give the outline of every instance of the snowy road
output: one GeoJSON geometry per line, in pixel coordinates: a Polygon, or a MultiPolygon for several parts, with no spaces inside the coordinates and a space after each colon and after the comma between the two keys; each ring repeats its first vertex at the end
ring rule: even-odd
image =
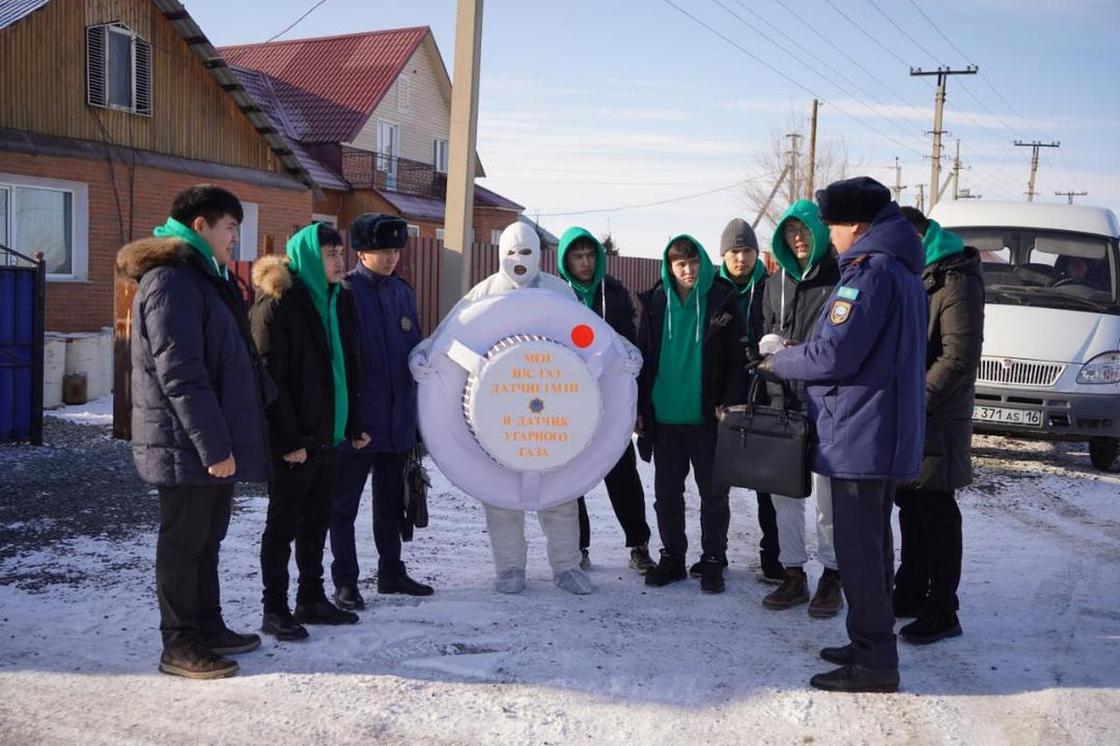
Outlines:
{"type": "MultiPolygon", "coordinates": [[[[84,539],[7,560],[2,570],[58,570],[58,577],[87,575],[81,583],[32,592],[0,585],[0,743],[672,743],[817,743],[1103,744],[1120,742],[1120,476],[1093,472],[1083,448],[977,438],[977,481],[960,496],[965,519],[965,566],[961,594],[964,637],[925,648],[901,646],[903,692],[896,695],[837,695],[808,689],[809,676],[830,666],[815,658],[819,646],[844,642],[843,620],[810,620],[804,608],[768,612],[758,603],[768,588],[753,580],[758,534],[751,492],[734,492],[728,593],[702,597],[694,580],[648,591],[627,565],[622,536],[601,488],[591,496],[595,595],[572,597],[551,586],[539,530],[530,518],[530,586],[519,598],[495,594],[482,510],[439,478],[431,499],[431,527],[404,549],[411,572],[437,586],[436,597],[420,600],[379,596],[366,584],[370,607],[354,628],[315,629],[306,643],[265,643],[260,651],[240,657],[243,672],[234,679],[194,683],[156,673],[159,648],[152,568],[154,533],[123,543],[84,539]]],[[[242,630],[259,625],[257,551],[266,500],[250,497],[236,515],[221,555],[226,622],[242,630]]],[[[368,498],[358,521],[364,571],[373,560],[368,498]]],[[[698,515],[691,495],[690,540],[698,547],[698,515]]],[[[652,470],[644,465],[642,473],[652,505],[652,470]]]]}

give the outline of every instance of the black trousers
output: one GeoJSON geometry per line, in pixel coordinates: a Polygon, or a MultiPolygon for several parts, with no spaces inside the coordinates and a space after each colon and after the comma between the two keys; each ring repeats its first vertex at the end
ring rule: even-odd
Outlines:
{"type": "Polygon", "coordinates": [[[333,449],[316,449],[309,451],[307,460],[302,464],[287,464],[278,453],[273,456],[276,472],[269,486],[269,505],[260,553],[263,587],[262,600],[265,612],[281,612],[288,609],[289,563],[293,541],[299,575],[296,605],[312,604],[325,598],[323,587],[323,556],[329,518],[337,456],[333,449]]]}
{"type": "Polygon", "coordinates": [[[396,453],[343,452],[339,457],[339,465],[332,502],[330,521],[331,546],[334,559],[330,570],[336,587],[356,585],[359,577],[359,568],[355,543],[354,526],[365,484],[372,471],[373,521],[374,542],[379,555],[378,568],[379,576],[403,572],[401,561],[401,531],[404,515],[404,468],[408,455],[408,451],[396,453]]]}
{"type": "Polygon", "coordinates": [[[848,602],[847,629],[850,640],[855,646],[855,662],[861,666],[879,670],[898,670],[898,660],[891,592],[893,585],[893,537],[890,519],[894,489],[894,481],[874,480],[853,480],[832,478],[834,541],[838,567],[845,596],[848,602]]]}
{"type": "Polygon", "coordinates": [[[780,550],[775,510],[769,493],[756,493],[757,500],[758,520],[762,535],[760,542],[760,564],[764,573],[773,576],[780,576],[784,573],[784,569],[779,560],[780,550]]]}
{"type": "Polygon", "coordinates": [[[160,628],[165,649],[181,648],[199,644],[202,640],[223,630],[225,626],[221,614],[218,563],[220,544],[226,535],[230,519],[233,485],[211,486],[168,486],[159,488],[160,525],[156,550],[156,588],[160,611],[160,628]]]}
{"type": "Polygon", "coordinates": [[[730,513],[727,487],[715,485],[713,481],[713,468],[717,434],[715,423],[697,426],[654,423],[656,430],[653,459],[655,470],[655,509],[662,546],[670,554],[683,558],[687,550],[687,540],[685,530],[685,482],[690,466],[700,494],[701,510],[701,541],[703,554],[722,556],[726,553],[730,513]]]}
{"type": "Polygon", "coordinates": [[[957,593],[960,581],[963,547],[961,514],[953,491],[939,491],[915,489],[898,489],[894,501],[898,505],[901,534],[901,562],[895,577],[895,594],[919,602],[924,599],[926,614],[952,614],[960,608],[957,593]]]}
{"type": "MultiPolygon", "coordinates": [[[[637,471],[635,450],[632,441],[620,459],[606,476],[604,481],[611,504],[617,519],[624,532],[627,547],[635,547],[648,544],[651,532],[646,519],[645,498],[643,486],[637,471]]],[[[578,499],[580,532],[580,549],[587,549],[590,545],[590,524],[584,497],[578,499]]]]}

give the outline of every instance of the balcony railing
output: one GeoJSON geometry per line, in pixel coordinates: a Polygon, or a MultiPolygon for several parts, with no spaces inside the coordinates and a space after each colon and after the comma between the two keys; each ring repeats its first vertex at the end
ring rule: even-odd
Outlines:
{"type": "Polygon", "coordinates": [[[444,200],[446,196],[446,174],[437,171],[432,164],[351,148],[344,148],[342,154],[343,176],[355,188],[369,188],[393,191],[444,200]]]}

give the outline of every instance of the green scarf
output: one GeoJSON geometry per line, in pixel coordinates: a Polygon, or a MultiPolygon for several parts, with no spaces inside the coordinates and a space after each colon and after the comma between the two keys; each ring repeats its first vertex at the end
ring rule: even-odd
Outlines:
{"type": "Polygon", "coordinates": [[[929,266],[936,262],[953,255],[964,251],[964,241],[960,236],[942,228],[938,222],[931,219],[928,223],[923,239],[923,245],[925,252],[925,266],[929,266]]]}
{"type": "Polygon", "coordinates": [[[666,294],[666,314],[662,330],[658,368],[652,391],[652,400],[657,423],[681,425],[701,425],[705,420],[702,403],[704,319],[708,294],[715,279],[715,269],[704,247],[690,235],[679,235],[670,240],[664,252],[661,271],[663,288],[666,294]],[[667,255],[669,246],[679,238],[687,239],[695,245],[699,253],[700,267],[696,284],[683,301],[679,297],[667,255]]]}
{"type": "Polygon", "coordinates": [[[738,303],[743,322],[747,332],[748,342],[757,342],[753,338],[752,326],[750,322],[751,308],[754,293],[762,291],[760,284],[767,276],[766,269],[760,257],[755,263],[754,267],[746,283],[742,285],[738,284],[735,277],[730,274],[725,263],[721,265],[719,275],[733,283],[738,291],[738,303]]]}
{"type": "Polygon", "coordinates": [[[589,308],[593,308],[595,296],[606,273],[607,265],[606,253],[601,243],[588,231],[580,227],[570,227],[562,236],[559,242],[557,263],[559,274],[574,290],[589,308]],[[569,273],[566,264],[567,253],[572,245],[579,239],[585,239],[592,242],[596,249],[596,262],[593,277],[588,284],[581,283],[569,273]]]}
{"type": "Polygon", "coordinates": [[[189,245],[202,256],[208,266],[213,266],[217,274],[223,279],[228,279],[228,269],[223,265],[219,264],[214,256],[212,248],[204,238],[188,226],[169,216],[164,225],[156,227],[153,231],[154,236],[164,238],[178,238],[189,245]]]}
{"type": "Polygon", "coordinates": [[[325,328],[329,344],[334,385],[334,446],[345,440],[346,425],[348,417],[348,390],[344,355],[341,340],[337,308],[339,289],[337,284],[328,284],[324,269],[318,237],[318,224],[312,224],[303,228],[289,239],[286,248],[290,271],[297,276],[308,290],[325,328]]]}
{"type": "Polygon", "coordinates": [[[773,234],[772,247],[775,260],[796,282],[800,282],[828,252],[831,242],[829,229],[821,220],[818,206],[809,200],[802,199],[790,206],[779,221],[773,234]],[[813,243],[808,261],[803,269],[783,236],[783,229],[786,223],[792,218],[796,218],[809,228],[813,243]]]}

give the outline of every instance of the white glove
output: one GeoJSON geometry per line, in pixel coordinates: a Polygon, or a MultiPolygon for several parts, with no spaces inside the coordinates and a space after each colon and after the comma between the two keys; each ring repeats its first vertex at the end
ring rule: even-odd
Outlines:
{"type": "Polygon", "coordinates": [[[786,339],[777,334],[770,333],[763,336],[759,342],[759,352],[763,355],[772,355],[784,349],[788,346],[786,339]]]}

